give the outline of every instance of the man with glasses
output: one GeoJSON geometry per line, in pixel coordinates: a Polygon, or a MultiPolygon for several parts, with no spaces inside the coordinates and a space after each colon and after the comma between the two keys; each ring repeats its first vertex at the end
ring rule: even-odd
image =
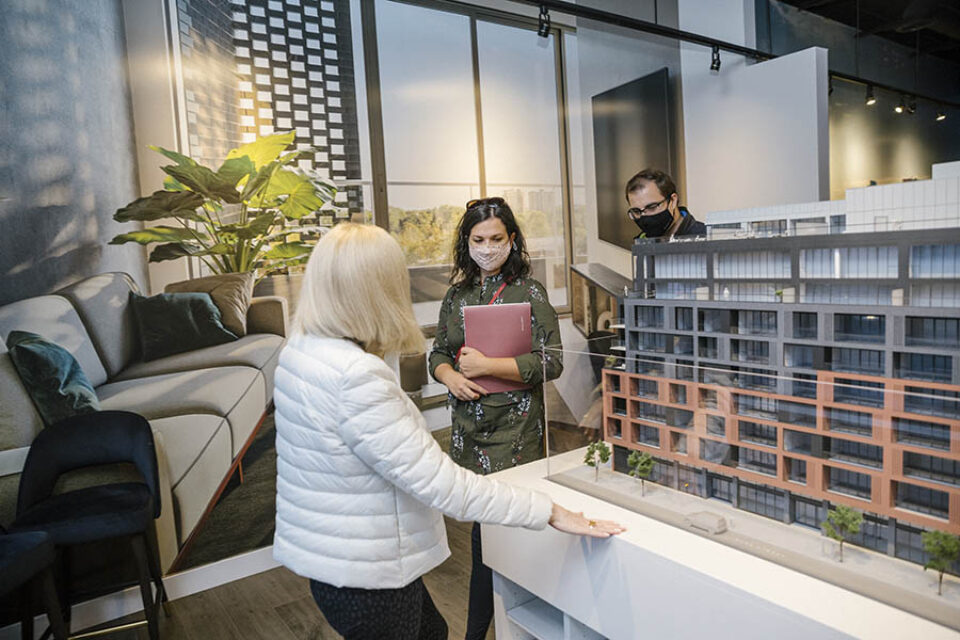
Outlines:
{"type": "Polygon", "coordinates": [[[706,225],[696,220],[686,208],[678,205],[678,193],[674,182],[670,176],[663,172],[655,169],[645,169],[629,179],[625,189],[626,198],[629,205],[628,214],[642,232],[636,237],[657,238],[668,240],[674,237],[706,236],[706,225]]]}

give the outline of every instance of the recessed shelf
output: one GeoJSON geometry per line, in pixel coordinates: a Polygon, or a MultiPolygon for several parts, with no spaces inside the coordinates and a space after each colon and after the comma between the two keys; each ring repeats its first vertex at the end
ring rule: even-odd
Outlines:
{"type": "Polygon", "coordinates": [[[564,635],[563,613],[546,602],[538,598],[534,598],[528,602],[510,609],[506,613],[509,620],[539,640],[562,640],[564,635]]]}

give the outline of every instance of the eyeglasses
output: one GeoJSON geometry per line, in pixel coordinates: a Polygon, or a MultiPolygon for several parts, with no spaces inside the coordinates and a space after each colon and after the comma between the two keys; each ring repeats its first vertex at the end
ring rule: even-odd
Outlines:
{"type": "Polygon", "coordinates": [[[644,207],[640,208],[635,207],[628,209],[627,214],[634,218],[653,213],[657,209],[663,204],[669,200],[669,196],[658,202],[650,204],[644,207]]]}
{"type": "Polygon", "coordinates": [[[489,198],[474,199],[467,202],[465,206],[467,210],[480,205],[487,205],[497,207],[506,205],[506,201],[500,197],[491,197],[489,198]]]}

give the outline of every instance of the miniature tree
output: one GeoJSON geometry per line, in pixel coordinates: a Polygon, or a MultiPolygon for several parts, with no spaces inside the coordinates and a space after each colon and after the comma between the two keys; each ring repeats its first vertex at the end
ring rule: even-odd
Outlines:
{"type": "Polygon", "coordinates": [[[843,563],[843,544],[849,538],[859,533],[863,518],[861,513],[847,506],[839,505],[835,508],[828,511],[827,519],[820,524],[825,534],[832,539],[840,541],[840,556],[839,561],[843,563]]]}
{"type": "Polygon", "coordinates": [[[611,453],[609,446],[603,440],[599,440],[588,445],[584,461],[587,465],[595,468],[595,481],[599,480],[599,466],[609,461],[611,453]]]}
{"type": "Polygon", "coordinates": [[[647,451],[633,451],[628,458],[627,463],[630,470],[629,475],[641,481],[641,496],[645,495],[645,479],[649,478],[652,472],[654,464],[654,459],[647,451]]]}
{"type": "Polygon", "coordinates": [[[938,588],[938,595],[942,595],[942,586],[944,573],[960,556],[960,537],[936,530],[924,532],[921,537],[924,548],[929,555],[930,559],[924,566],[924,570],[933,569],[939,573],[938,588]]]}

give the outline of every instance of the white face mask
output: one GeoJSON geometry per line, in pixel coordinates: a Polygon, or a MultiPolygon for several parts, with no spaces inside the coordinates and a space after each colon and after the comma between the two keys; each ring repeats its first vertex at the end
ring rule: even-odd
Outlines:
{"type": "Polygon", "coordinates": [[[470,256],[474,261],[483,271],[488,272],[496,271],[505,263],[509,256],[511,251],[511,245],[509,241],[497,246],[488,246],[484,247],[470,244],[469,249],[470,256]]]}

